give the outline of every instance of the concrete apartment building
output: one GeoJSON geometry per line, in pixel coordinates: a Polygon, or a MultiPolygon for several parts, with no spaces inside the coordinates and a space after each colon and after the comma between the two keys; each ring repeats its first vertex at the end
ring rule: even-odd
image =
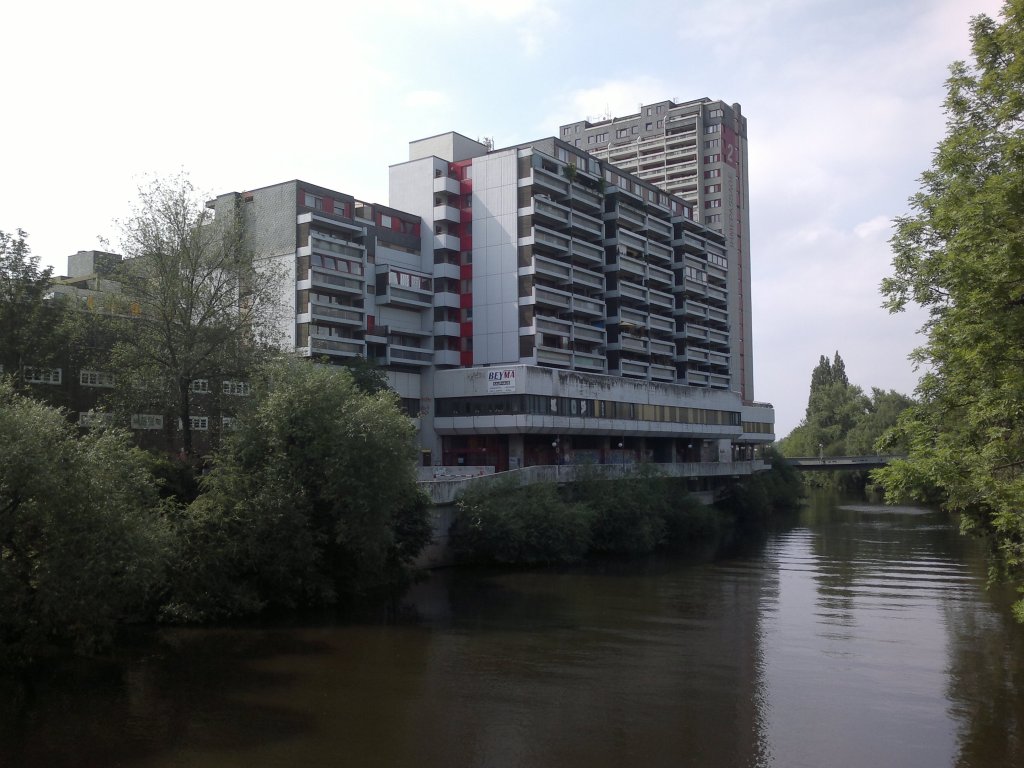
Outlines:
{"type": "Polygon", "coordinates": [[[691,203],[695,219],[724,236],[728,275],[732,376],[743,399],[754,400],[750,276],[749,186],[747,170],[747,126],[740,105],[704,98],[680,103],[669,100],[641,106],[638,113],[594,121],[583,120],[561,126],[558,135],[562,140],[691,203]]]}
{"type": "Polygon", "coordinates": [[[553,137],[497,150],[453,132],[410,143],[410,160],[390,167],[390,207],[364,203],[347,194],[297,181],[218,196],[211,204],[219,214],[241,205],[257,256],[284,272],[282,330],[283,347],[305,356],[339,362],[362,356],[384,367],[411,415],[416,413],[424,465],[509,467],[593,461],[725,462],[753,458],[759,446],[772,440],[771,407],[742,403],[731,368],[728,273],[724,237],[695,220],[689,203],[553,137]]]}
{"type": "MultiPolygon", "coordinates": [[[[363,357],[381,366],[419,429],[423,465],[507,469],[539,464],[660,462],[717,464],[720,470],[749,459],[774,437],[772,407],[742,401],[731,364],[733,348],[728,262],[723,234],[700,223],[688,202],[554,137],[496,150],[453,132],[410,143],[410,160],[390,167],[390,206],[363,202],[351,195],[298,180],[218,196],[207,204],[220,216],[242,212],[257,264],[270,265],[281,278],[275,334],[285,350],[331,364],[363,357]]],[[[95,309],[128,301],[105,276],[118,256],[85,251],[72,257],[60,290],[95,309]]],[[[193,429],[211,433],[229,427],[232,399],[248,394],[246,382],[196,380],[200,402],[193,429]]],[[[112,373],[83,368],[48,373],[40,388],[67,385],[86,394],[110,384],[112,373]]],[[[173,430],[154,403],[153,413],[133,416],[133,430],[173,430]]],[[[92,398],[68,391],[68,399],[85,427],[92,398]]]]}

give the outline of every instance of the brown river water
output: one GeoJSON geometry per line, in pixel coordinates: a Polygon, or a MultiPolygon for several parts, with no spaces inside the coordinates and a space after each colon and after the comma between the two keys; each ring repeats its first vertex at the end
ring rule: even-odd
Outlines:
{"type": "Polygon", "coordinates": [[[720,554],[538,571],[436,571],[395,604],[355,619],[301,625],[165,631],[123,649],[117,657],[62,665],[24,680],[0,682],[0,766],[236,767],[289,766],[588,766],[777,766],[781,768],[1024,767],[1024,629],[1012,622],[1006,589],[986,591],[983,553],[944,517],[924,510],[838,503],[823,496],[767,532],[720,554]]]}

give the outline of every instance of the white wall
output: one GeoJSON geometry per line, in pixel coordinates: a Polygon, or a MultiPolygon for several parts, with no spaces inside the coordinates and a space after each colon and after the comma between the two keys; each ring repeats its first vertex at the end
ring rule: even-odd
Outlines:
{"type": "Polygon", "coordinates": [[[475,366],[517,362],[519,358],[518,313],[517,154],[515,148],[474,159],[472,168],[473,182],[472,212],[473,254],[473,357],[475,366]]]}

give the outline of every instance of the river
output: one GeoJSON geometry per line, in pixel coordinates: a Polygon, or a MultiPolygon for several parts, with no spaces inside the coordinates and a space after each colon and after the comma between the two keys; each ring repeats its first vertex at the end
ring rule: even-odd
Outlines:
{"type": "Polygon", "coordinates": [[[300,626],[170,630],[124,649],[117,658],[70,663],[0,687],[0,766],[232,767],[293,766],[707,766],[996,768],[1024,765],[1024,632],[1011,619],[1006,590],[985,591],[985,563],[977,543],[959,536],[946,517],[925,510],[850,504],[819,496],[800,513],[717,557],[661,559],[542,571],[437,571],[412,589],[398,605],[353,620],[300,626]]]}

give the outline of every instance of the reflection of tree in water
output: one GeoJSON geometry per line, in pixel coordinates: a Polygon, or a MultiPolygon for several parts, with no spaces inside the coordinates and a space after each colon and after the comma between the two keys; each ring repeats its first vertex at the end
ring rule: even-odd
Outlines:
{"type": "MultiPolygon", "coordinates": [[[[228,752],[253,745],[294,738],[307,730],[307,718],[287,707],[244,702],[245,695],[275,689],[285,681],[280,675],[254,669],[250,663],[282,652],[279,635],[259,631],[220,633],[213,631],[164,633],[171,646],[148,646],[146,656],[126,653],[122,659],[74,660],[31,674],[0,679],[0,766],[45,766],[49,768],[130,765],[184,743],[212,752],[228,752]]],[[[315,646],[299,647],[289,639],[291,653],[317,653],[315,646]]]]}
{"type": "Polygon", "coordinates": [[[950,712],[960,724],[958,735],[960,753],[955,765],[965,768],[987,768],[991,766],[1024,766],[1024,663],[1024,635],[1009,614],[1008,606],[1012,596],[1002,595],[1004,590],[994,589],[989,598],[1003,604],[996,607],[984,599],[949,599],[943,608],[949,642],[948,697],[951,702],[950,712]]]}

